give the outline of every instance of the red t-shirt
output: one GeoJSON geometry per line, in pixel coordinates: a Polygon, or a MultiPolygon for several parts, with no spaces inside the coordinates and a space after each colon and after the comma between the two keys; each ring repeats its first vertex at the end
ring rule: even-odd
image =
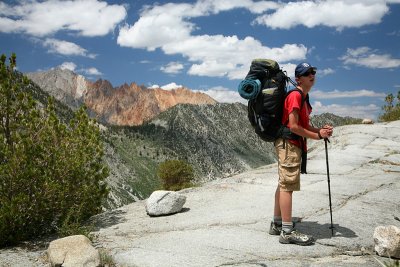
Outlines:
{"type": "MultiPolygon", "coordinates": [[[[309,127],[309,117],[312,110],[311,106],[307,104],[307,101],[304,102],[303,106],[300,111],[300,109],[302,100],[302,96],[300,92],[291,92],[286,98],[284,103],[284,107],[282,119],[282,123],[285,124],[288,120],[290,112],[291,113],[296,108],[299,112],[299,120],[298,124],[304,128],[308,129],[309,127]]],[[[302,148],[302,144],[301,143],[303,138],[298,139],[300,140],[289,140],[289,143],[290,142],[301,148],[302,148]]],[[[304,151],[307,151],[307,146],[305,142],[304,143],[304,148],[303,146],[304,151]]],[[[288,127],[290,128],[291,126],[289,122],[288,123],[288,127]]]]}

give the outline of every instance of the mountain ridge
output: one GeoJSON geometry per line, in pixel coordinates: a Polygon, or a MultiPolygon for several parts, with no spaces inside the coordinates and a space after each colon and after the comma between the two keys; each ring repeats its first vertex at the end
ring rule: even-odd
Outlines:
{"type": "Polygon", "coordinates": [[[94,82],[87,80],[84,76],[76,74],[69,70],[57,68],[46,71],[27,73],[26,75],[41,88],[73,109],[77,108],[84,103],[90,111],[91,116],[103,123],[126,126],[139,125],[171,107],[177,104],[186,103],[198,105],[205,104],[213,104],[218,103],[212,97],[200,92],[195,92],[183,87],[170,90],[164,90],[160,88],[147,88],[142,85],[140,86],[133,82],[129,85],[126,83],[115,88],[108,80],[99,79],[94,82]]]}

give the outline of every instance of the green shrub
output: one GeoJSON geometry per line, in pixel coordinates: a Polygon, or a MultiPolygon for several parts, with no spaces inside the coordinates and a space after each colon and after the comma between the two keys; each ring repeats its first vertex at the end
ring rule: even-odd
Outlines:
{"type": "Polygon", "coordinates": [[[89,119],[84,108],[79,109],[68,124],[63,123],[58,119],[54,110],[53,100],[49,99],[48,107],[40,110],[27,89],[28,81],[26,77],[18,79],[15,71],[16,63],[16,57],[14,53],[10,58],[10,63],[6,64],[6,57],[2,54],[0,62],[0,246],[11,244],[45,234],[67,226],[70,222],[81,223],[91,216],[101,211],[101,205],[108,192],[104,180],[108,175],[108,170],[103,161],[103,149],[98,128],[93,121],[89,119]]]}
{"type": "Polygon", "coordinates": [[[100,258],[101,262],[101,265],[99,266],[106,267],[113,267],[117,266],[113,258],[110,254],[106,249],[99,249],[100,258]]]}
{"type": "Polygon", "coordinates": [[[393,94],[388,94],[385,99],[386,104],[384,105],[382,109],[386,112],[379,117],[380,122],[381,121],[387,122],[390,121],[400,120],[400,90],[397,95],[397,103],[398,104],[394,105],[394,98],[393,94]]]}
{"type": "Polygon", "coordinates": [[[379,120],[382,121],[387,122],[391,121],[400,120],[400,108],[392,108],[394,109],[390,111],[385,113],[379,117],[379,120]]]}
{"type": "Polygon", "coordinates": [[[193,186],[194,173],[193,169],[187,162],[179,160],[167,160],[159,165],[157,174],[161,181],[164,190],[171,190],[176,191],[193,186]]]}

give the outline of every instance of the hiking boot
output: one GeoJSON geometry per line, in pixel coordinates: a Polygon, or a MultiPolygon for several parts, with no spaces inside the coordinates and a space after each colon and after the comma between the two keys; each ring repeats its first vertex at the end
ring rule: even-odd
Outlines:
{"type": "Polygon", "coordinates": [[[271,221],[269,232],[270,235],[280,235],[280,233],[282,229],[282,224],[278,224],[274,222],[271,221]]]}
{"type": "MultiPolygon", "coordinates": [[[[280,235],[280,234],[282,230],[282,224],[279,224],[271,221],[269,232],[270,235],[280,235]]],[[[293,222],[293,227],[295,226],[295,222],[293,222]]]]}
{"type": "Polygon", "coordinates": [[[279,242],[283,244],[293,244],[305,246],[313,244],[314,240],[313,237],[308,235],[304,234],[301,233],[296,230],[292,230],[290,233],[286,233],[283,231],[281,231],[279,239],[279,242]]]}

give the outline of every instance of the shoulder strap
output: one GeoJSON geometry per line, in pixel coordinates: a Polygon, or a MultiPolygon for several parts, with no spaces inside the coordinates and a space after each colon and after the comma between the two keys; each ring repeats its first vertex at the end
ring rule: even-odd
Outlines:
{"type": "MultiPolygon", "coordinates": [[[[305,98],[303,92],[299,89],[295,88],[295,89],[289,91],[286,96],[287,97],[290,93],[295,92],[299,92],[301,96],[302,100],[301,101],[300,111],[303,107],[305,102],[307,102],[309,105],[309,99],[308,94],[305,98]]],[[[288,118],[285,123],[284,126],[288,126],[287,125],[289,121],[289,118],[288,118]]]]}
{"type": "Polygon", "coordinates": [[[299,89],[296,88],[288,92],[289,95],[291,92],[295,92],[296,91],[300,93],[302,99],[300,109],[301,110],[303,106],[305,101],[308,101],[308,94],[305,98],[303,92],[299,89]]]}

